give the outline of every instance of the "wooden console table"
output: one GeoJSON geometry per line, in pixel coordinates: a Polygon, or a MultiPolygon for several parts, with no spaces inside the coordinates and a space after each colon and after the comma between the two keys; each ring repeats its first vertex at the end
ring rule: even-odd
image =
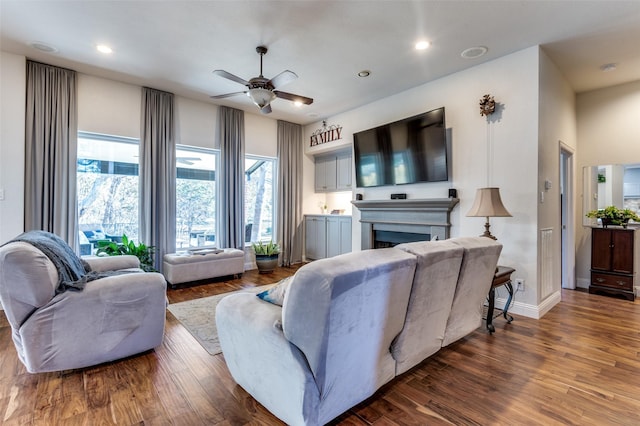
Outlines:
{"type": "Polygon", "coordinates": [[[509,295],[504,307],[502,310],[502,315],[509,324],[513,321],[513,317],[507,313],[512,300],[513,294],[513,289],[511,281],[511,274],[516,271],[514,268],[503,266],[498,266],[493,278],[492,285],[488,297],[488,309],[486,319],[486,327],[491,335],[496,330],[492,323],[493,319],[499,315],[494,316],[495,298],[495,289],[504,285],[507,288],[509,295]]]}

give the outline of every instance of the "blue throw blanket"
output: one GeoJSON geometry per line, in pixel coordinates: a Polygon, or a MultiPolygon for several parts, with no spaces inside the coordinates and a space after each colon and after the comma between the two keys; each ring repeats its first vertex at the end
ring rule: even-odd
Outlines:
{"type": "Polygon", "coordinates": [[[44,253],[55,266],[58,273],[58,286],[56,289],[56,295],[67,290],[74,290],[79,291],[83,290],[87,282],[110,276],[126,273],[130,271],[109,271],[101,272],[91,271],[91,267],[76,254],[66,242],[56,235],[49,232],[38,230],[23,233],[8,243],[17,241],[29,243],[44,253]]]}

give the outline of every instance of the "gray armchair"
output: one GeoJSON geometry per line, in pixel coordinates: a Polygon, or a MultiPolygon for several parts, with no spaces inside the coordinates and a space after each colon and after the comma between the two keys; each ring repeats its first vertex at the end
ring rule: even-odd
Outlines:
{"type": "Polygon", "coordinates": [[[130,269],[131,273],[102,274],[107,276],[87,282],[81,291],[74,290],[60,291],[58,270],[52,261],[41,250],[26,242],[14,241],[0,247],[0,300],[12,329],[12,337],[20,359],[30,373],[75,369],[103,363],[143,352],[159,346],[163,340],[166,306],[166,283],[162,274],[141,272],[139,262],[135,256],[123,256],[86,259],[92,270],[99,272],[130,269]]]}

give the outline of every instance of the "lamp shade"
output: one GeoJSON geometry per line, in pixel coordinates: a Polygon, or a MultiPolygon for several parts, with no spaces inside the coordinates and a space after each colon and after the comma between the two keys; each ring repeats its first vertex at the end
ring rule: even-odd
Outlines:
{"type": "Polygon", "coordinates": [[[498,187],[489,187],[487,188],[478,188],[474,202],[474,203],[470,210],[466,216],[471,217],[510,217],[512,216],[503,205],[498,187]]]}
{"type": "Polygon", "coordinates": [[[271,103],[277,96],[270,90],[262,88],[251,88],[246,94],[251,98],[255,105],[262,109],[263,108],[271,103]]]}

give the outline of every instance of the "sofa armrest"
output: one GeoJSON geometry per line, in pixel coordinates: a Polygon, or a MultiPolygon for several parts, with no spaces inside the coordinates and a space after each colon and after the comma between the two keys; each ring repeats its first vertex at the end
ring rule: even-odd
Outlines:
{"type": "Polygon", "coordinates": [[[121,255],[117,256],[100,256],[84,257],[83,259],[90,265],[92,270],[97,272],[110,271],[133,268],[139,268],[140,264],[139,260],[136,256],[130,255],[121,255]]]}
{"type": "Polygon", "coordinates": [[[228,367],[235,381],[270,411],[288,424],[314,424],[319,402],[319,391],[303,354],[284,337],[281,326],[281,307],[263,301],[251,293],[236,293],[223,298],[216,308],[216,321],[221,347],[228,367]]]}

